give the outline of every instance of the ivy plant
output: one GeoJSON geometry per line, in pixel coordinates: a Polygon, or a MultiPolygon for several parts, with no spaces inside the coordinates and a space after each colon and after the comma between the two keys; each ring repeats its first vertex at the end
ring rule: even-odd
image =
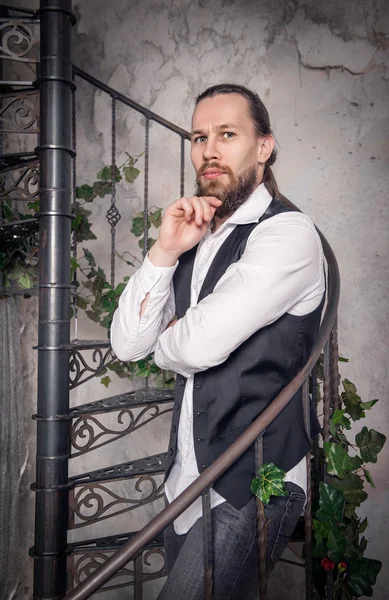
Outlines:
{"type": "MultiPolygon", "coordinates": [[[[380,561],[364,556],[367,546],[367,540],[363,535],[368,525],[367,518],[361,520],[356,511],[368,497],[364,484],[375,487],[371,474],[367,467],[369,463],[376,463],[378,454],[383,448],[386,438],[382,433],[364,426],[354,437],[353,443],[348,438],[346,433],[352,429],[352,424],[365,418],[366,414],[379,400],[363,402],[357,392],[355,384],[345,378],[342,382],[343,390],[339,397],[338,407],[333,412],[330,422],[330,440],[323,444],[322,455],[325,461],[329,479],[328,483],[321,481],[319,485],[319,496],[313,502],[313,567],[316,599],[326,600],[328,577],[332,580],[333,587],[332,600],[354,600],[363,596],[372,596],[375,582],[382,565],[380,561]]],[[[252,492],[260,498],[265,505],[269,502],[271,496],[283,496],[287,494],[283,484],[285,472],[272,463],[265,463],[251,485],[252,492]]],[[[322,360],[319,364],[319,381],[322,381],[322,360]]]]}

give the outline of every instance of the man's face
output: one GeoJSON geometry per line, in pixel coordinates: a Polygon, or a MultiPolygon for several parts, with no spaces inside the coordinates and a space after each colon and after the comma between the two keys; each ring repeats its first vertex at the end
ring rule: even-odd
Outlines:
{"type": "Polygon", "coordinates": [[[254,123],[250,115],[248,101],[239,94],[222,94],[209,98],[205,98],[196,106],[192,120],[191,149],[191,159],[196,171],[197,194],[204,196],[217,196],[224,204],[216,211],[216,216],[224,216],[233,212],[245,201],[262,179],[264,165],[259,163],[260,150],[263,139],[257,136],[254,123]]]}

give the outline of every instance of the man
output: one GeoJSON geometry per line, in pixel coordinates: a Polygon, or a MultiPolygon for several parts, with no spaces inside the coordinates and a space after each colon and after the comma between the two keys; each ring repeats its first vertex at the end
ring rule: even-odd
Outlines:
{"type": "MultiPolygon", "coordinates": [[[[166,497],[170,503],[240,435],[297,373],[307,358],[319,325],[324,291],[323,252],[315,229],[308,216],[287,210],[277,199],[279,192],[270,167],[276,157],[268,113],[258,95],[241,86],[223,84],[209,88],[197,98],[192,121],[191,159],[196,172],[197,192],[193,197],[179,199],[166,209],[158,238],[139,270],[131,279],[120,300],[112,325],[112,347],[121,360],[138,360],[154,351],[155,361],[161,368],[174,370],[177,375],[166,484],[166,497]]],[[[251,600],[256,597],[257,560],[255,499],[250,491],[250,483],[256,473],[253,447],[215,482],[211,495],[214,553],[214,600],[251,600]]],[[[284,549],[304,506],[306,495],[306,454],[311,446],[304,427],[300,392],[267,429],[263,438],[264,462],[273,462],[286,470],[287,497],[273,497],[266,509],[266,535],[267,569],[268,575],[284,549]]],[[[168,579],[160,595],[162,600],[203,599],[203,575],[201,503],[198,499],[165,532],[168,579]]],[[[318,432],[318,419],[313,419],[313,436],[318,432]]]]}

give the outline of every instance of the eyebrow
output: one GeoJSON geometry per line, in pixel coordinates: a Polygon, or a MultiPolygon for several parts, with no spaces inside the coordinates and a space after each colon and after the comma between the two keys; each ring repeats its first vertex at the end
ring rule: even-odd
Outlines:
{"type": "MultiPolygon", "coordinates": [[[[230,123],[227,123],[219,125],[213,127],[213,131],[221,130],[230,129],[228,130],[234,129],[238,129],[240,128],[236,125],[230,123]]],[[[199,129],[195,130],[192,130],[191,134],[191,138],[192,137],[196,135],[202,135],[206,134],[205,130],[199,129]]]]}

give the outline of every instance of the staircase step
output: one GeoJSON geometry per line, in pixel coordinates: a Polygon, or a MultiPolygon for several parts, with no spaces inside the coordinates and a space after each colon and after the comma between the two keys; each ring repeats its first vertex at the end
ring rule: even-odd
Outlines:
{"type": "MultiPolygon", "coordinates": [[[[139,532],[131,532],[98,538],[69,543],[67,549],[69,553],[77,553],[105,551],[114,551],[118,549],[135,536],[139,532]]],[[[144,550],[163,547],[163,533],[160,533],[159,535],[145,546],[144,550]]]]}
{"type": "Polygon", "coordinates": [[[0,249],[8,248],[15,243],[19,244],[19,240],[27,238],[31,236],[39,231],[39,223],[38,219],[33,218],[29,219],[24,219],[15,221],[8,223],[4,223],[0,225],[0,249]]]}
{"type": "Polygon", "coordinates": [[[120,480],[139,476],[163,473],[166,469],[167,459],[167,453],[162,453],[128,462],[85,473],[75,476],[69,478],[69,483],[78,486],[105,481],[120,480]]]}
{"type": "Polygon", "coordinates": [[[70,414],[73,419],[78,418],[82,416],[95,414],[112,412],[126,408],[134,408],[146,405],[157,404],[163,404],[175,401],[174,398],[173,390],[156,388],[144,388],[130,392],[117,395],[100,400],[75,407],[70,410],[70,414]]]}
{"type": "Polygon", "coordinates": [[[111,347],[110,340],[106,339],[102,340],[95,340],[89,339],[91,340],[73,339],[68,345],[64,345],[61,347],[71,350],[91,350],[100,348],[102,349],[111,347]]]}
{"type": "Polygon", "coordinates": [[[21,168],[32,165],[33,164],[38,163],[39,159],[35,152],[26,152],[22,153],[18,153],[6,154],[0,155],[0,172],[4,172],[21,168]]]}

